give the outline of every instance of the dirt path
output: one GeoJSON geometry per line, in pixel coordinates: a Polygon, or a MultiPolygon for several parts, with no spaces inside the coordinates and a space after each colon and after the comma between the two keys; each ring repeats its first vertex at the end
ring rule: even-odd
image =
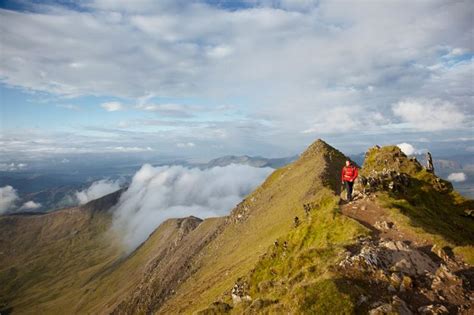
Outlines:
{"type": "Polygon", "coordinates": [[[389,211],[378,205],[374,198],[367,197],[367,198],[355,200],[349,203],[345,202],[341,203],[341,210],[344,215],[354,219],[374,232],[374,236],[380,239],[384,239],[405,242],[414,247],[421,248],[430,246],[430,248],[433,244],[419,237],[412,232],[400,226],[397,221],[391,217],[389,211]]]}

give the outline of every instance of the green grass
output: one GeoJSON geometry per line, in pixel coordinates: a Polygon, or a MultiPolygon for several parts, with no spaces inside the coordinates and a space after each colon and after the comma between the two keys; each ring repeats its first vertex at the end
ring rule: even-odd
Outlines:
{"type": "MultiPolygon", "coordinates": [[[[274,312],[283,311],[293,313],[312,314],[326,312],[333,314],[349,314],[354,312],[355,306],[355,300],[359,295],[361,289],[357,287],[349,291],[347,286],[341,288],[345,282],[338,280],[340,276],[332,268],[341,258],[346,246],[354,243],[357,237],[366,235],[370,232],[358,223],[345,217],[338,213],[338,199],[331,191],[321,190],[314,201],[317,205],[316,209],[312,210],[311,215],[287,234],[278,239],[279,246],[272,245],[245,279],[250,285],[249,293],[252,298],[273,302],[266,305],[267,311],[274,312]],[[287,250],[281,245],[286,241],[288,245],[287,250]]],[[[245,305],[241,305],[232,312],[239,313],[245,305]]]]}
{"type": "Polygon", "coordinates": [[[56,313],[59,309],[68,310],[77,299],[87,279],[113,262],[119,256],[120,248],[105,235],[110,223],[110,217],[106,214],[98,214],[94,220],[90,220],[89,214],[77,212],[72,216],[62,213],[31,218],[19,217],[16,224],[10,226],[7,221],[2,228],[5,233],[10,229],[16,229],[17,237],[11,245],[3,244],[2,251],[9,251],[13,249],[14,253],[9,255],[8,260],[0,264],[0,305],[7,305],[12,308],[13,312],[28,313],[56,313]],[[72,237],[70,232],[76,229],[80,231],[72,237]],[[20,251],[15,251],[17,247],[26,246],[20,251]]]}
{"type": "Polygon", "coordinates": [[[407,174],[410,178],[410,184],[403,193],[396,193],[386,192],[378,194],[378,200],[382,206],[391,210],[391,214],[401,223],[412,230],[419,236],[437,244],[453,248],[454,253],[462,257],[467,263],[474,264],[474,221],[462,216],[465,209],[474,209],[474,201],[465,198],[452,189],[451,183],[443,180],[428,172],[417,163],[408,159],[395,145],[378,149],[373,149],[368,152],[361,174],[367,176],[374,170],[392,169],[407,174]]]}

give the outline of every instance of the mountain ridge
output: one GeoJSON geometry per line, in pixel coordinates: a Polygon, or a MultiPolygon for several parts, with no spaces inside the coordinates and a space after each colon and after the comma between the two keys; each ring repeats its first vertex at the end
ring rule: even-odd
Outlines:
{"type": "MultiPolygon", "coordinates": [[[[382,306],[395,312],[403,308],[415,312],[429,302],[462,313],[469,307],[469,274],[462,261],[469,262],[473,251],[473,236],[469,232],[472,224],[462,211],[473,203],[455,192],[447,184],[406,157],[398,148],[386,147],[370,150],[360,173],[367,183],[357,182],[355,194],[359,199],[352,204],[341,203],[340,169],[348,157],[320,139],[308,147],[297,160],[276,170],[258,187],[244,198],[227,216],[202,219],[193,216],[166,220],[131,254],[124,256],[119,247],[107,247],[111,214],[105,208],[119,198],[120,191],[78,209],[66,209],[62,214],[74,222],[75,213],[80,213],[90,225],[90,229],[79,229],[78,233],[59,235],[44,230],[54,236],[50,243],[37,243],[39,248],[30,247],[28,242],[22,241],[32,255],[52,259],[48,247],[69,252],[69,243],[78,244],[74,253],[87,268],[72,264],[68,274],[70,283],[66,285],[32,276],[19,262],[15,264],[16,275],[8,265],[0,265],[0,279],[11,287],[29,281],[38,289],[47,284],[52,296],[38,291],[30,297],[17,290],[6,290],[7,298],[0,301],[0,311],[28,312],[34,309],[47,313],[66,311],[70,313],[110,313],[119,314],[142,313],[166,314],[293,313],[352,313],[358,311],[368,312],[382,306]],[[436,291],[418,281],[429,281],[421,276],[386,270],[382,265],[371,266],[361,251],[367,250],[384,263],[391,264],[384,246],[392,246],[389,240],[380,237],[395,237],[395,231],[411,242],[452,249],[451,260],[443,268],[441,263],[446,257],[433,260],[437,276],[454,281],[453,288],[462,299],[445,293],[446,307],[437,295],[411,301],[401,290],[400,283],[392,284],[389,277],[409,277],[414,284],[403,289],[420,297],[419,288],[436,291]],[[449,217],[457,230],[462,229],[457,239],[448,238],[454,227],[442,223],[449,217]],[[353,265],[356,260],[363,263],[357,267],[367,273],[360,278],[353,265]],[[448,207],[449,211],[436,210],[436,203],[448,207]],[[396,227],[385,231],[378,226],[389,226],[392,221],[396,227]],[[98,257],[87,261],[91,249],[98,257]],[[432,214],[430,220],[419,215],[425,212],[432,214]],[[385,224],[371,220],[379,215],[385,224]],[[366,283],[367,278],[374,278],[375,284],[366,283]],[[79,246],[84,239],[88,240],[87,246],[79,246]],[[371,272],[383,273],[383,277],[374,276],[371,272]],[[379,301],[375,292],[381,293],[379,301]],[[389,284],[398,291],[393,292],[389,284]]],[[[16,234],[11,231],[0,233],[0,246],[4,247],[16,234]]],[[[426,255],[425,251],[410,245],[396,245],[415,255],[426,255]]],[[[20,220],[41,220],[41,216],[25,216],[20,220]]],[[[437,256],[444,256],[439,250],[433,249],[437,256]]],[[[51,274],[52,279],[62,273],[51,274]]],[[[59,262],[71,264],[67,259],[59,262]]],[[[53,227],[61,222],[51,222],[53,227]]]]}

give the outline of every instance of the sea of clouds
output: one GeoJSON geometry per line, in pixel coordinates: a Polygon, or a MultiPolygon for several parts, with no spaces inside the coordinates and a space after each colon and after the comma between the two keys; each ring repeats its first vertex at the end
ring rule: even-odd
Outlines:
{"type": "Polygon", "coordinates": [[[114,214],[113,229],[119,232],[126,246],[130,252],[141,244],[162,222],[169,218],[179,218],[193,215],[202,218],[226,215],[245,196],[257,187],[274,170],[270,168],[257,168],[245,165],[234,164],[223,167],[215,167],[210,169],[188,168],[181,166],[168,166],[154,167],[146,163],[134,176],[128,188],[122,195],[117,205],[112,209],[114,214]]]}
{"type": "Polygon", "coordinates": [[[86,203],[90,201],[101,197],[114,192],[121,188],[122,181],[120,180],[103,179],[98,181],[93,182],[88,188],[75,192],[74,196],[76,200],[75,201],[81,205],[86,203]]]}

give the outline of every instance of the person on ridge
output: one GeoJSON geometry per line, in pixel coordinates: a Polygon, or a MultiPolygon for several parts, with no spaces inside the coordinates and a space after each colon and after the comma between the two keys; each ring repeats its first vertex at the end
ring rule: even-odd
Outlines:
{"type": "Polygon", "coordinates": [[[346,186],[345,187],[347,192],[347,200],[348,202],[352,201],[352,195],[353,185],[355,180],[358,176],[358,170],[356,166],[354,166],[350,160],[346,160],[346,165],[343,167],[341,177],[342,184],[346,186]]]}

